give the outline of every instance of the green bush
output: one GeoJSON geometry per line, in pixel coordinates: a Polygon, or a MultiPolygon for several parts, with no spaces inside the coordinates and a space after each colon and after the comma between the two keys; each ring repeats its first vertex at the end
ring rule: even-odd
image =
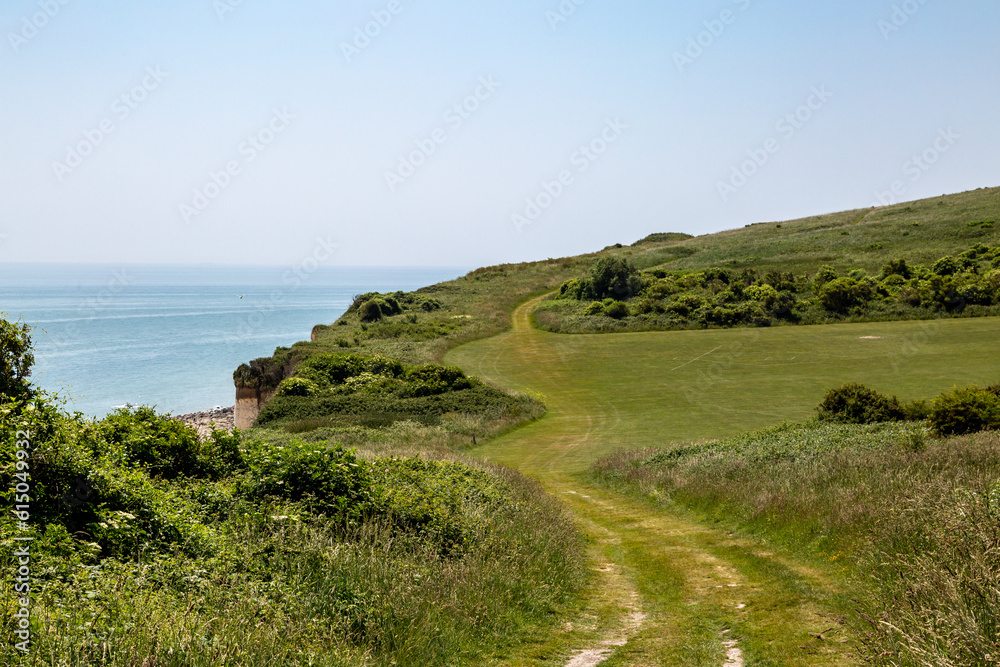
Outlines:
{"type": "Polygon", "coordinates": [[[275,395],[286,396],[313,396],[320,393],[320,387],[316,382],[308,378],[302,377],[294,377],[283,380],[279,385],[275,395]]]}
{"type": "Polygon", "coordinates": [[[242,437],[238,429],[231,432],[216,429],[212,431],[211,436],[201,444],[200,463],[200,469],[208,478],[217,479],[226,477],[245,470],[247,466],[241,449],[242,437]]]}
{"type": "Polygon", "coordinates": [[[954,256],[945,256],[940,259],[934,264],[932,269],[934,273],[940,276],[951,276],[959,272],[960,269],[959,262],[954,256]]]}
{"type": "Polygon", "coordinates": [[[443,366],[431,364],[410,368],[404,376],[405,383],[397,395],[406,398],[437,395],[452,391],[457,391],[471,388],[473,383],[458,366],[443,366]]]}
{"type": "Polygon", "coordinates": [[[622,319],[626,317],[630,314],[628,305],[621,301],[616,300],[604,308],[604,314],[613,319],[622,319]]]}
{"type": "Polygon", "coordinates": [[[432,543],[444,554],[455,554],[468,547],[473,535],[482,532],[483,510],[499,506],[510,494],[510,489],[497,478],[483,470],[447,461],[427,461],[418,457],[399,459],[378,459],[372,464],[383,495],[382,502],[383,510],[398,528],[419,535],[432,543]]]}
{"type": "Polygon", "coordinates": [[[261,389],[275,389],[284,377],[285,373],[285,367],[283,363],[273,357],[265,357],[252,360],[249,364],[243,364],[234,371],[234,382],[237,387],[241,387],[261,389]]]}
{"type": "Polygon", "coordinates": [[[199,476],[202,472],[199,457],[201,447],[197,433],[190,427],[179,421],[163,415],[159,415],[150,407],[133,408],[128,406],[112,413],[102,421],[99,428],[101,443],[96,454],[110,456],[124,465],[143,468],[152,476],[168,479],[184,476],[199,476]]]}
{"type": "Polygon", "coordinates": [[[290,447],[258,449],[251,458],[249,481],[244,481],[241,492],[252,498],[277,498],[304,503],[313,512],[346,520],[355,520],[374,512],[375,504],[370,465],[357,457],[355,450],[346,450],[339,445],[334,448],[293,443],[290,447]]]}
{"type": "Polygon", "coordinates": [[[898,276],[904,280],[908,280],[913,277],[913,272],[911,268],[907,263],[905,259],[890,260],[883,268],[880,276],[884,279],[893,276],[898,276]]]}
{"type": "Polygon", "coordinates": [[[31,344],[30,330],[27,325],[12,323],[0,317],[0,396],[5,396],[16,399],[26,394],[30,388],[29,379],[34,361],[31,344]]]}
{"type": "Polygon", "coordinates": [[[824,264],[818,271],[813,280],[814,289],[818,294],[824,285],[840,277],[838,272],[832,267],[824,264]]]}
{"type": "Polygon", "coordinates": [[[934,399],[931,409],[930,421],[938,435],[956,435],[1000,428],[1000,396],[993,391],[975,387],[955,388],[955,389],[934,399]]]}
{"type": "Polygon", "coordinates": [[[820,289],[818,294],[821,305],[828,311],[839,313],[844,313],[852,308],[863,305],[873,298],[873,293],[869,284],[865,282],[860,282],[852,278],[837,278],[824,284],[820,289]]]}
{"type": "Polygon", "coordinates": [[[378,321],[384,316],[381,308],[376,300],[371,299],[359,305],[358,312],[360,321],[367,323],[378,321]]]}
{"type": "Polygon", "coordinates": [[[884,396],[860,383],[850,383],[828,391],[823,401],[818,407],[819,419],[844,423],[863,424],[901,420],[905,418],[905,413],[897,398],[893,396],[884,396]]]}
{"type": "Polygon", "coordinates": [[[400,377],[404,372],[403,364],[396,360],[380,356],[366,356],[350,353],[321,353],[310,357],[300,364],[296,371],[296,376],[312,380],[321,388],[343,384],[347,379],[365,372],[392,377],[400,377]]]}
{"type": "Polygon", "coordinates": [[[590,298],[601,300],[608,298],[623,300],[635,295],[642,289],[642,281],[635,266],[625,259],[617,257],[601,257],[590,269],[588,280],[590,291],[590,298]]]}

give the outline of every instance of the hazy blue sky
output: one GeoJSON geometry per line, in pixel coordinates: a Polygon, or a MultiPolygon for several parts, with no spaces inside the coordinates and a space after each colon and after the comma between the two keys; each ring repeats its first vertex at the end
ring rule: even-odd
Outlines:
{"type": "Polygon", "coordinates": [[[709,232],[751,223],[874,205],[879,191],[906,200],[1000,184],[1000,4],[993,0],[795,0],[647,1],[643,0],[367,1],[173,0],[169,2],[105,2],[82,0],[6,0],[0,10],[0,156],[0,261],[293,263],[314,255],[333,264],[466,266],[569,255],[661,231],[709,232]]]}

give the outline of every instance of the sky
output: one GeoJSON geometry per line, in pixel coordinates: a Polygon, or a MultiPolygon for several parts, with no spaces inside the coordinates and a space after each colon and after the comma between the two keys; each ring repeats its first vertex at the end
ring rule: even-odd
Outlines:
{"type": "Polygon", "coordinates": [[[298,264],[312,259],[344,266],[473,266],[574,255],[668,230],[695,234],[1000,185],[1000,3],[989,0],[846,0],[834,3],[784,0],[506,0],[502,2],[407,0],[179,0],[129,3],[94,0],[5,0],[0,18],[0,262],[298,264]]]}

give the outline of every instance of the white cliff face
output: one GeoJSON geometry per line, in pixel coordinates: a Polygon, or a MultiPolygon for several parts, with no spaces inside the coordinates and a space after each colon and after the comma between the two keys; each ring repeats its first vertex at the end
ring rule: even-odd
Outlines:
{"type": "Polygon", "coordinates": [[[236,403],[234,411],[234,425],[236,429],[243,430],[249,429],[253,424],[265,403],[273,397],[275,391],[241,387],[237,388],[236,403]]]}

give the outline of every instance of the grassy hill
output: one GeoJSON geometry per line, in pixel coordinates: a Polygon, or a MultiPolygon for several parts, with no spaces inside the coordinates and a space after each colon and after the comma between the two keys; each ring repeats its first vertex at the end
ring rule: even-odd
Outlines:
{"type": "Polygon", "coordinates": [[[1000,242],[1000,188],[990,188],[882,207],[847,211],[783,222],[757,223],[738,229],[667,243],[644,244],[622,251],[641,268],[698,269],[714,266],[724,266],[736,269],[750,268],[760,272],[775,270],[799,273],[813,273],[824,264],[844,271],[856,268],[877,272],[890,258],[907,257],[917,263],[928,264],[945,255],[958,253],[976,244],[995,245],[1000,242]]]}
{"type": "MultiPolygon", "coordinates": [[[[600,258],[621,258],[641,269],[688,270],[722,267],[735,272],[748,268],[761,274],[771,271],[814,274],[825,264],[843,272],[858,269],[877,273],[889,260],[904,257],[911,263],[931,264],[944,255],[959,254],[977,244],[1000,246],[1000,187],[884,207],[836,213],[780,223],[761,223],[734,230],[696,237],[680,233],[655,233],[630,245],[615,244],[595,253],[565,258],[480,268],[462,277],[407,293],[359,295],[348,311],[336,323],[316,325],[310,339],[286,348],[278,348],[272,358],[257,361],[267,370],[269,389],[274,389],[282,378],[290,378],[302,362],[315,354],[346,353],[387,356],[411,364],[440,363],[447,351],[463,343],[492,336],[509,329],[511,312],[526,299],[555,290],[565,281],[584,276],[600,258]]],[[[297,398],[295,411],[314,420],[323,415],[323,408],[297,398]]],[[[922,318],[930,315],[888,309],[875,319],[922,318]]],[[[600,318],[610,331],[617,325],[611,318],[600,318]]],[[[542,318],[540,323],[557,331],[559,327],[542,318]]]]}
{"type": "Polygon", "coordinates": [[[311,342],[297,344],[292,350],[305,356],[316,350],[361,352],[387,354],[408,362],[438,362],[449,348],[506,330],[514,307],[529,297],[554,289],[566,279],[582,276],[601,257],[624,257],[641,269],[700,269],[716,266],[765,272],[773,270],[797,273],[814,273],[825,264],[843,271],[859,268],[876,273],[888,260],[903,256],[915,263],[931,264],[943,255],[957,254],[977,244],[1000,245],[1000,188],[991,188],[883,207],[841,212],[789,221],[751,224],[743,228],[695,237],[680,233],[655,233],[630,245],[615,245],[594,253],[530,263],[511,264],[480,268],[461,278],[416,290],[414,296],[439,300],[441,309],[430,312],[411,309],[362,327],[357,311],[358,303],[332,326],[317,326],[311,342]],[[417,322],[406,321],[415,315],[417,322]]]}

